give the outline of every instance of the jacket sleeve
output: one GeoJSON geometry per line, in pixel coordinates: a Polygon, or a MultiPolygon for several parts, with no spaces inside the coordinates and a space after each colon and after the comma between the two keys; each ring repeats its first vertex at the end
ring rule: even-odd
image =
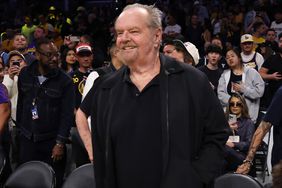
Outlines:
{"type": "Polygon", "coordinates": [[[229,93],[228,95],[226,84],[227,85],[224,75],[225,75],[223,72],[219,80],[218,85],[217,91],[218,95],[218,99],[219,99],[222,106],[227,106],[228,101],[230,97],[229,93]]]}
{"type": "Polygon", "coordinates": [[[18,88],[18,97],[17,101],[16,116],[16,125],[18,128],[21,124],[22,115],[23,107],[23,97],[24,97],[22,89],[22,73],[26,70],[22,70],[19,75],[18,80],[17,86],[18,88]]]}
{"type": "Polygon", "coordinates": [[[250,69],[248,72],[250,73],[246,76],[246,84],[243,85],[242,92],[245,97],[251,99],[257,99],[262,97],[264,93],[265,84],[259,73],[254,69],[250,69]],[[250,80],[247,80],[248,79],[250,80]]]}
{"type": "Polygon", "coordinates": [[[194,158],[193,165],[195,170],[199,175],[201,180],[205,183],[209,183],[215,178],[220,175],[222,170],[224,158],[223,152],[226,141],[227,141],[230,130],[222,108],[219,102],[209,84],[208,80],[205,79],[201,81],[203,83],[197,82],[200,86],[199,90],[194,93],[195,97],[194,98],[197,103],[195,104],[196,122],[196,134],[195,139],[199,141],[196,144],[196,155],[194,158]]]}
{"type": "Polygon", "coordinates": [[[251,143],[252,137],[254,133],[255,129],[255,127],[252,121],[253,120],[248,120],[246,121],[245,121],[243,126],[246,131],[245,137],[240,136],[240,142],[236,143],[234,143],[236,149],[239,149],[241,151],[248,151],[250,143],[251,143]]]}
{"type": "Polygon", "coordinates": [[[64,88],[62,89],[63,91],[61,105],[60,124],[56,140],[61,143],[65,143],[68,138],[71,126],[72,126],[74,119],[74,103],[75,99],[74,88],[70,79],[66,84],[64,88]]]}

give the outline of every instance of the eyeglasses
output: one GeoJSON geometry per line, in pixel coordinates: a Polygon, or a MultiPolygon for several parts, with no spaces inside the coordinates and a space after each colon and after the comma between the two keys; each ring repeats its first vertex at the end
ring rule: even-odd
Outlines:
{"type": "Polygon", "coordinates": [[[242,103],[240,102],[230,102],[229,106],[232,107],[242,107],[242,103]]]}
{"type": "Polygon", "coordinates": [[[52,52],[45,53],[41,51],[37,50],[37,52],[41,54],[42,55],[43,55],[49,59],[52,59],[54,57],[58,58],[60,55],[60,53],[59,52],[51,53],[52,52]]]}

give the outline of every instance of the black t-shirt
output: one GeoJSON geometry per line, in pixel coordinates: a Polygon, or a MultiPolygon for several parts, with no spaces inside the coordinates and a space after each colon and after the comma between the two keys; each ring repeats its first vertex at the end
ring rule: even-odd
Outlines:
{"type": "Polygon", "coordinates": [[[75,71],[70,74],[70,75],[72,78],[74,86],[75,92],[75,108],[77,109],[81,103],[83,91],[87,77],[89,74],[89,72],[83,73],[78,70],[75,71]]]}
{"type": "Polygon", "coordinates": [[[272,165],[273,165],[277,164],[281,159],[282,161],[282,115],[281,117],[282,109],[282,87],[280,87],[274,97],[271,103],[271,104],[267,110],[267,112],[263,119],[265,120],[263,121],[269,122],[274,126],[273,135],[273,139],[274,145],[273,143],[272,158],[272,165]]]}
{"type": "Polygon", "coordinates": [[[199,67],[199,69],[200,70],[205,73],[211,83],[212,83],[214,87],[214,91],[217,95],[217,92],[218,82],[223,71],[221,71],[223,70],[219,68],[215,70],[212,70],[210,69],[206,66],[203,66],[199,67]]]}
{"type": "Polygon", "coordinates": [[[232,86],[232,82],[234,83],[238,83],[242,82],[242,75],[235,75],[231,69],[231,74],[230,79],[227,86],[227,91],[229,95],[233,95],[231,94],[235,92],[234,90],[233,92],[232,86]]]}
{"type": "MultiPolygon", "coordinates": [[[[263,67],[269,70],[267,74],[272,74],[276,72],[279,72],[282,76],[282,59],[279,53],[275,55],[271,56],[263,63],[262,67],[263,67]]],[[[268,87],[270,94],[271,99],[273,97],[275,93],[282,84],[282,80],[271,80],[267,82],[269,83],[268,87]]]]}

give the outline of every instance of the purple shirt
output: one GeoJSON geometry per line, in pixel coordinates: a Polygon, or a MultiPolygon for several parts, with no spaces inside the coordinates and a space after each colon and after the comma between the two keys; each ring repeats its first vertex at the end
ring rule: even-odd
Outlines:
{"type": "Polygon", "coordinates": [[[9,101],[7,90],[5,86],[1,83],[0,84],[0,104],[4,103],[8,103],[9,101]]]}

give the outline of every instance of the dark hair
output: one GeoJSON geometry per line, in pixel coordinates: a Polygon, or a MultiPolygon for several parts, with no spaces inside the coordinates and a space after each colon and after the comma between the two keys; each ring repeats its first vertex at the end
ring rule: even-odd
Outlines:
{"type": "Polygon", "coordinates": [[[239,58],[241,59],[241,55],[239,49],[237,48],[232,48],[228,50],[227,51],[226,53],[230,52],[228,51],[233,51],[238,57],[239,58]]]}
{"type": "Polygon", "coordinates": [[[27,40],[28,40],[26,36],[24,34],[20,33],[16,33],[16,35],[15,33],[13,39],[17,36],[22,36],[27,40]]]}
{"type": "Polygon", "coordinates": [[[240,100],[242,104],[242,106],[241,117],[246,118],[250,119],[248,118],[250,118],[248,107],[246,101],[244,97],[238,93],[233,93],[230,98],[229,97],[228,104],[226,110],[226,118],[228,118],[230,113],[230,102],[232,98],[236,98],[240,100]]]}
{"type": "Polygon", "coordinates": [[[279,41],[282,36],[282,34],[281,32],[278,36],[278,39],[279,41]]]}
{"type": "Polygon", "coordinates": [[[38,40],[35,46],[36,51],[40,50],[38,51],[42,50],[40,49],[41,45],[46,44],[50,44],[51,42],[52,41],[47,38],[44,37],[39,39],[38,40]]]}
{"type": "Polygon", "coordinates": [[[222,50],[221,49],[218,45],[210,44],[206,49],[206,54],[214,52],[215,53],[217,53],[221,55],[222,54],[222,50]]]}
{"type": "MultiPolygon", "coordinates": [[[[67,53],[72,50],[72,51],[76,52],[75,51],[74,49],[66,48],[65,48],[62,53],[61,56],[61,68],[65,71],[67,71],[67,63],[66,61],[67,53]]],[[[72,65],[73,70],[76,70],[77,69],[79,65],[77,61],[73,64],[72,65]]]]}
{"type": "Polygon", "coordinates": [[[268,33],[270,31],[277,33],[276,32],[273,28],[268,28],[270,29],[267,29],[266,33],[268,33]]]}

